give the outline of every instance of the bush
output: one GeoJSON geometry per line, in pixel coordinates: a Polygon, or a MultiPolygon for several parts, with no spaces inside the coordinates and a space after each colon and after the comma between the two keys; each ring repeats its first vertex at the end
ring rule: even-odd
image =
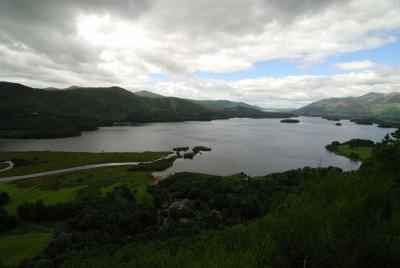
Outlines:
{"type": "Polygon", "coordinates": [[[372,147],[376,144],[371,140],[361,139],[352,139],[350,140],[345,142],[344,144],[346,144],[350,146],[351,147],[372,147]]]}

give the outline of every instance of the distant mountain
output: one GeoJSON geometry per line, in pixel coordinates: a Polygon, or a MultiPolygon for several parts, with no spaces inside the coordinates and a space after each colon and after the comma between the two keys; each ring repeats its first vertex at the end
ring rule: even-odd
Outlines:
{"type": "Polygon", "coordinates": [[[150,91],[142,90],[143,91],[134,92],[135,95],[143,97],[152,98],[165,98],[165,96],[151,92],[150,91]]]}
{"type": "Polygon", "coordinates": [[[219,110],[241,107],[244,108],[249,108],[254,109],[261,110],[262,108],[248,104],[244,102],[235,102],[227,100],[191,100],[191,101],[204,107],[208,109],[219,110]]]}
{"type": "Polygon", "coordinates": [[[0,82],[0,137],[19,138],[35,138],[58,137],[78,135],[84,130],[95,129],[99,126],[118,124],[131,124],[151,122],[170,122],[192,120],[202,120],[225,119],[236,117],[269,118],[280,118],[294,116],[287,113],[269,113],[246,107],[237,107],[225,109],[212,109],[188,100],[170,97],[156,98],[142,97],[120,87],[91,88],[87,87],[75,87],[63,90],[51,90],[37,89],[14,83],[0,82]]]}
{"type": "Polygon", "coordinates": [[[294,108],[259,108],[263,111],[268,112],[291,112],[297,109],[294,108]]]}
{"type": "Polygon", "coordinates": [[[295,113],[303,115],[311,115],[322,116],[331,115],[356,117],[357,116],[364,117],[369,116],[373,117],[400,118],[400,93],[395,93],[385,94],[372,92],[365,95],[358,97],[332,98],[321,100],[310,104],[294,111],[295,113]]]}
{"type": "MultiPolygon", "coordinates": [[[[187,99],[185,100],[191,101],[196,104],[203,106],[205,108],[213,110],[221,110],[225,109],[238,107],[251,108],[255,109],[262,110],[262,108],[257,106],[250,105],[246,103],[242,102],[237,102],[226,100],[197,100],[187,99]]],[[[148,91],[144,90],[141,91],[135,92],[134,93],[134,94],[142,97],[153,98],[165,98],[165,96],[148,91]]]]}

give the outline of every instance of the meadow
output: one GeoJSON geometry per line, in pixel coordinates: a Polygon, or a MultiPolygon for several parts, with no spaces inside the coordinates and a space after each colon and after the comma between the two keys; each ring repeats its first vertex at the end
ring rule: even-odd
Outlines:
{"type": "Polygon", "coordinates": [[[170,152],[146,152],[108,153],[67,152],[37,151],[32,151],[28,152],[0,152],[0,161],[13,161],[15,166],[14,168],[0,173],[0,177],[15,176],[42,172],[61,169],[93,164],[97,164],[113,162],[143,162],[152,161],[168,155],[170,152]]]}
{"type": "Polygon", "coordinates": [[[358,160],[363,161],[369,158],[372,154],[373,150],[376,145],[373,141],[369,140],[359,139],[351,139],[351,140],[341,143],[337,141],[333,141],[332,143],[325,146],[327,150],[334,153],[348,158],[352,160],[358,160]]]}
{"type": "Polygon", "coordinates": [[[12,266],[17,264],[24,259],[33,257],[41,253],[44,248],[49,244],[52,238],[52,234],[43,232],[26,232],[28,233],[14,234],[10,234],[0,235],[0,259],[3,264],[12,266]]]}
{"type": "Polygon", "coordinates": [[[337,148],[337,154],[350,158],[353,155],[357,155],[359,160],[364,160],[370,157],[372,152],[372,148],[370,147],[352,147],[348,145],[344,144],[343,145],[339,145],[337,148]]]}
{"type": "Polygon", "coordinates": [[[80,190],[89,186],[98,188],[104,194],[111,191],[115,187],[122,184],[128,185],[131,189],[136,191],[137,200],[146,199],[146,186],[156,183],[151,174],[152,170],[144,171],[130,171],[128,167],[107,167],[95,169],[71,172],[67,173],[19,180],[8,182],[0,182],[0,192],[7,192],[10,196],[10,202],[3,207],[10,213],[15,215],[17,206],[27,202],[34,202],[41,200],[46,204],[56,204],[62,202],[67,202],[74,201],[77,194],[80,190]]]}

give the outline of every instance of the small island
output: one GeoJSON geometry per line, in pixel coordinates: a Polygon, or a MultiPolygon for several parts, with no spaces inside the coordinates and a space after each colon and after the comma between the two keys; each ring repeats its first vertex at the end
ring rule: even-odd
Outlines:
{"type": "Polygon", "coordinates": [[[202,151],[211,151],[211,148],[203,146],[195,146],[194,148],[193,146],[192,152],[188,152],[184,153],[183,158],[186,159],[193,159],[195,155],[196,155],[200,153],[200,155],[202,151]]]}
{"type": "Polygon", "coordinates": [[[211,151],[211,148],[203,146],[196,146],[191,150],[195,153],[198,153],[202,151],[211,151]]]}
{"type": "Polygon", "coordinates": [[[176,155],[177,158],[181,158],[182,157],[181,152],[185,152],[189,150],[189,147],[176,147],[172,149],[174,150],[173,151],[177,154],[176,155]]]}
{"type": "Polygon", "coordinates": [[[339,141],[334,141],[330,144],[326,145],[325,148],[329,151],[334,153],[348,158],[352,160],[362,161],[369,158],[375,145],[374,141],[363,139],[353,139],[343,143],[337,142],[339,141]]]}
{"type": "Polygon", "coordinates": [[[341,126],[343,125],[339,122],[334,125],[336,126],[341,126]]]}
{"type": "Polygon", "coordinates": [[[284,119],[279,122],[283,123],[299,123],[300,121],[296,119],[284,119]]]}
{"type": "Polygon", "coordinates": [[[323,115],[320,117],[329,121],[340,121],[342,118],[340,116],[332,115],[323,115]]]}
{"type": "Polygon", "coordinates": [[[173,148],[173,151],[178,152],[184,151],[188,151],[189,149],[189,147],[177,147],[173,148]]]}

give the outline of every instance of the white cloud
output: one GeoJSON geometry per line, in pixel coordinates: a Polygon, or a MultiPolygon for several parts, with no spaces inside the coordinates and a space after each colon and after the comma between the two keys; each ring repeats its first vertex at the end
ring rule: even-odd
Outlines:
{"type": "MultiPolygon", "coordinates": [[[[151,0],[80,1],[76,0],[55,1],[51,0],[1,0],[0,7],[0,80],[23,82],[32,86],[54,86],[65,87],[72,84],[100,86],[119,85],[135,90],[144,88],[165,94],[185,97],[218,98],[229,98],[263,104],[267,106],[297,106],[320,97],[342,94],[355,95],[365,91],[393,89],[394,82],[383,80],[388,78],[382,71],[374,70],[334,77],[299,76],[295,77],[250,79],[230,82],[194,79],[192,74],[198,71],[227,72],[251,69],[255,62],[266,60],[281,59],[307,66],[322,61],[329,56],[378,47],[396,40],[394,33],[400,28],[400,2],[396,0],[303,0],[221,0],[217,1],[151,0]],[[172,81],[163,82],[151,81],[150,73],[163,73],[173,77],[172,81]]],[[[358,65],[358,70],[364,69],[368,62],[358,65]]],[[[347,63],[348,69],[357,65],[347,63]]]]}
{"type": "Polygon", "coordinates": [[[350,71],[357,70],[370,69],[375,66],[375,63],[369,60],[365,60],[363,61],[354,61],[338,63],[333,65],[334,68],[341,70],[345,70],[350,71]]]}
{"type": "Polygon", "coordinates": [[[289,107],[294,108],[303,106],[311,102],[326,98],[335,97],[360,96],[372,92],[388,93],[400,90],[400,68],[386,67],[379,68],[381,69],[370,70],[330,76],[291,76],[275,78],[271,77],[237,80],[228,82],[215,80],[205,80],[188,79],[177,81],[154,83],[156,84],[143,84],[141,88],[153,91],[160,94],[200,99],[229,99],[239,101],[244,101],[265,107],[289,107]]]}

